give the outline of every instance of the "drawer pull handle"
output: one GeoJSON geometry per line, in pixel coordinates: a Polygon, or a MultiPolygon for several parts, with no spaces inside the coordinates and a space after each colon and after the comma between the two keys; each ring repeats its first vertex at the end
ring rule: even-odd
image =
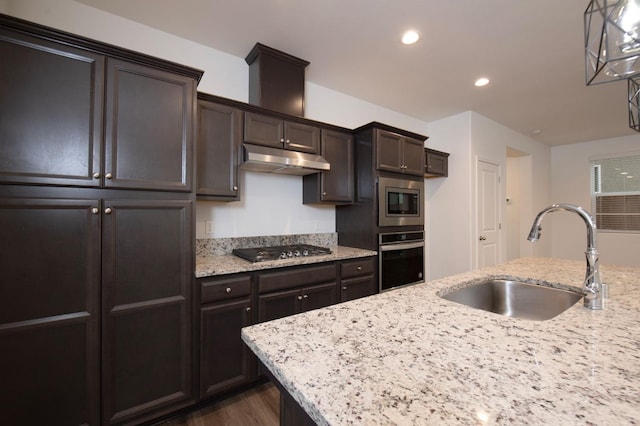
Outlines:
{"type": "Polygon", "coordinates": [[[232,289],[228,287],[229,288],[226,288],[225,292],[228,294],[232,292],[232,289]]]}

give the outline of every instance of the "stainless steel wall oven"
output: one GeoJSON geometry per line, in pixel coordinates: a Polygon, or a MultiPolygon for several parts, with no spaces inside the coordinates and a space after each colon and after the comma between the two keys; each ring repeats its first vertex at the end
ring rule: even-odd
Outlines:
{"type": "Polygon", "coordinates": [[[387,233],[379,234],[379,280],[380,292],[407,285],[424,282],[424,231],[407,232],[387,233]]]}

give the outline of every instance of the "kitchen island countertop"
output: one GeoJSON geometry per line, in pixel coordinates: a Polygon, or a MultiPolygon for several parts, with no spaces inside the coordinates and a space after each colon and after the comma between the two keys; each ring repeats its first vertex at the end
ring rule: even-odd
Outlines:
{"type": "Polygon", "coordinates": [[[341,246],[330,246],[331,253],[326,255],[312,256],[260,262],[251,262],[230,254],[224,255],[202,255],[196,256],[195,278],[199,278],[236,273],[293,266],[350,259],[364,257],[375,256],[378,252],[363,249],[341,246]]]}
{"type": "Polygon", "coordinates": [[[453,288],[486,278],[518,278],[528,282],[545,281],[553,286],[581,288],[585,267],[584,262],[542,258],[522,258],[509,263],[412,286],[245,328],[242,333],[244,340],[280,384],[317,424],[326,425],[559,424],[640,424],[640,268],[601,265],[601,279],[610,286],[605,310],[593,311],[584,308],[581,301],[555,318],[545,321],[515,319],[450,302],[438,296],[453,288]]]}

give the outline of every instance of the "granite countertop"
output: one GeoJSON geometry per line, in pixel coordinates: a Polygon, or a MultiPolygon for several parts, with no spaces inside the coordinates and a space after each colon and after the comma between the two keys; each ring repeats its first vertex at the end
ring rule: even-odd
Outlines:
{"type": "Polygon", "coordinates": [[[377,255],[376,251],[340,246],[330,246],[331,253],[326,255],[303,257],[253,263],[238,257],[230,254],[220,255],[209,255],[205,254],[196,256],[195,278],[199,278],[211,276],[268,269],[325,262],[372,256],[377,255]]]}
{"type": "Polygon", "coordinates": [[[527,281],[544,280],[555,286],[581,288],[585,270],[585,262],[542,258],[523,258],[508,263],[384,293],[244,328],[242,332],[243,339],[270,371],[315,422],[322,425],[539,424],[640,424],[640,268],[601,266],[601,279],[610,286],[605,310],[594,311],[583,308],[582,300],[555,318],[544,321],[517,319],[475,309],[442,299],[438,296],[464,283],[488,277],[519,278],[527,281]]]}

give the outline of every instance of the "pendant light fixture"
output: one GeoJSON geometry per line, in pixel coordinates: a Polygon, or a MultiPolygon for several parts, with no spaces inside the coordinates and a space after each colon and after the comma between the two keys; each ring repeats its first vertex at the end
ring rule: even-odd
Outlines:
{"type": "Polygon", "coordinates": [[[640,132],[640,77],[634,78],[628,78],[628,96],[629,118],[629,127],[633,129],[638,132],[640,132]]]}
{"type": "Polygon", "coordinates": [[[640,74],[640,0],[591,0],[584,15],[586,69],[586,84],[590,85],[625,79],[640,74]]]}

